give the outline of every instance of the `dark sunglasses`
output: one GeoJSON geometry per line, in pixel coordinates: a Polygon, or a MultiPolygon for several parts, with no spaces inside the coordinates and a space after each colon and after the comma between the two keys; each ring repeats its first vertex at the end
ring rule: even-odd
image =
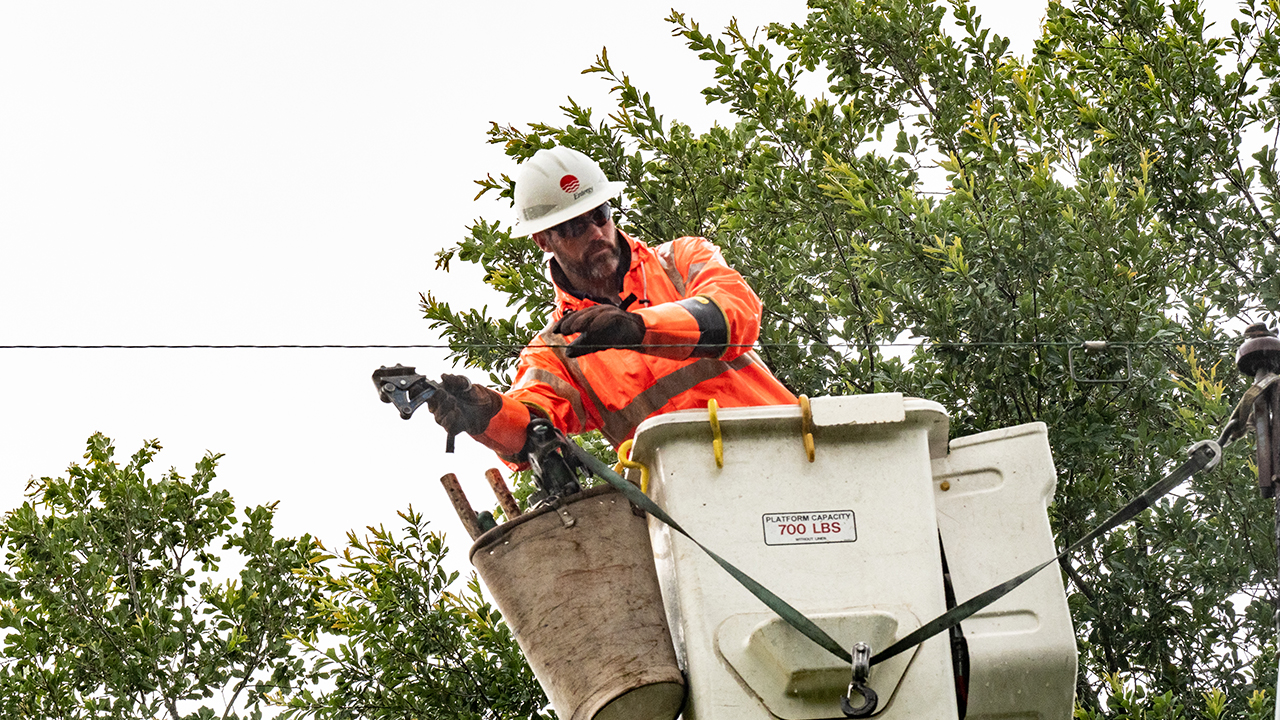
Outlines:
{"type": "Polygon", "coordinates": [[[568,239],[576,238],[584,234],[590,225],[602,227],[611,219],[612,211],[610,204],[606,202],[585,213],[565,221],[550,228],[554,232],[563,238],[568,239]]]}

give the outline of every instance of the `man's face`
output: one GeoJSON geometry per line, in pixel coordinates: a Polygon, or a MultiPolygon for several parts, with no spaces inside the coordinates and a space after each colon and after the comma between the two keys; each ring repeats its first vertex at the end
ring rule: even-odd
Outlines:
{"type": "Polygon", "coordinates": [[[571,279],[576,277],[593,281],[601,281],[616,276],[620,259],[620,249],[614,224],[607,203],[550,229],[534,235],[534,240],[543,251],[551,252],[571,279]]]}

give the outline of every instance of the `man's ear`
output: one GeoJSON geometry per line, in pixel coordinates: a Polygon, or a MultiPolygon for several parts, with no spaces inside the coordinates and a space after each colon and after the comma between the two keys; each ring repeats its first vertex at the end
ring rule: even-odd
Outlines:
{"type": "Polygon", "coordinates": [[[531,237],[539,248],[544,252],[552,252],[547,237],[547,231],[542,231],[533,234],[531,237]]]}

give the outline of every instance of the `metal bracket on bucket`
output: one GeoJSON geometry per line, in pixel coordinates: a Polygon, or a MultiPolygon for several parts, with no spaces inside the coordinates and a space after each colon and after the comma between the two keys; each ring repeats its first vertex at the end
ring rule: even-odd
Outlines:
{"type": "Polygon", "coordinates": [[[859,643],[854,645],[854,676],[849,683],[849,689],[840,700],[840,710],[848,717],[871,717],[879,704],[879,698],[874,690],[867,687],[867,676],[872,668],[872,646],[866,643],[859,643]],[[856,693],[863,697],[863,703],[855,706],[851,699],[856,693]]]}
{"type": "Polygon", "coordinates": [[[878,705],[878,694],[865,683],[869,674],[871,653],[871,649],[869,645],[863,642],[858,642],[852,648],[852,678],[847,691],[840,701],[841,709],[845,716],[849,718],[863,718],[870,717],[875,711],[878,705]],[[863,698],[863,702],[856,706],[852,705],[851,698],[856,694],[863,698]]]}
{"type": "Polygon", "coordinates": [[[557,496],[552,498],[549,502],[560,518],[563,527],[570,528],[576,524],[576,518],[571,514],[561,501],[561,497],[557,496]]]}

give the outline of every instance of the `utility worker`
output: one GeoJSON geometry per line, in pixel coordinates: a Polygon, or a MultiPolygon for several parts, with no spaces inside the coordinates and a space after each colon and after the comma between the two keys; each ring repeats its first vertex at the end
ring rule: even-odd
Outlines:
{"type": "Polygon", "coordinates": [[[586,155],[563,146],[541,150],[521,167],[515,185],[516,237],[530,236],[540,249],[551,254],[549,270],[556,292],[551,324],[522,351],[514,384],[505,394],[470,383],[463,376],[443,375],[442,389],[428,404],[438,423],[451,433],[468,432],[514,466],[523,462],[527,426],[533,415],[545,417],[567,434],[599,429],[615,447],[634,434],[636,427],[649,416],[690,408],[705,408],[712,398],[722,407],[793,404],[797,398],[778,381],[751,348],[758,336],[762,304],[738,272],[727,266],[719,249],[705,238],[683,237],[652,248],[616,229],[609,201],[622,193],[626,184],[609,181],[598,165],[586,155]]]}

